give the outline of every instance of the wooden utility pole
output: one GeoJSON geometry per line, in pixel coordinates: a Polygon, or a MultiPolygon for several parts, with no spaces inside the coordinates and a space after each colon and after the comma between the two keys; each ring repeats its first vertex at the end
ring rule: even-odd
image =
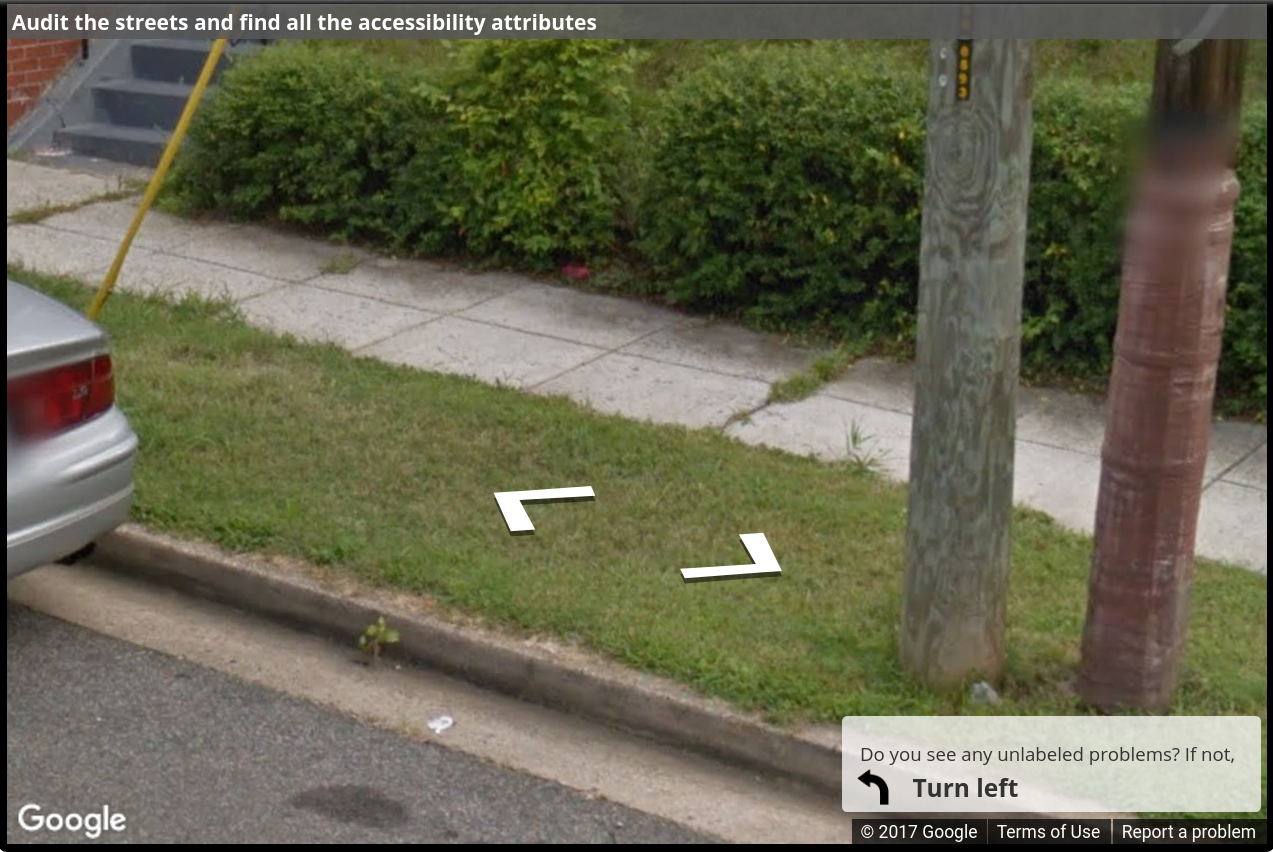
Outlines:
{"type": "Polygon", "coordinates": [[[1183,665],[1197,523],[1208,451],[1214,392],[1225,314],[1227,279],[1238,185],[1233,171],[1247,44],[1244,40],[1159,41],[1151,109],[1151,143],[1129,217],[1095,528],[1095,545],[1078,683],[1080,697],[1101,709],[1134,708],[1154,712],[1166,710],[1174,698],[1183,665]]]}
{"type": "Polygon", "coordinates": [[[937,40],[932,45],[919,291],[915,405],[912,436],[901,647],[902,665],[930,687],[947,687],[973,675],[996,679],[1003,664],[1014,469],[1016,402],[1019,375],[1021,314],[1031,142],[1031,49],[1028,40],[937,40]]]}

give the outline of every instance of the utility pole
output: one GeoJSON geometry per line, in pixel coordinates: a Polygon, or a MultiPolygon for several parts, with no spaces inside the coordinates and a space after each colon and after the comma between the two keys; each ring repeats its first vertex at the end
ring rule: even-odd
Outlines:
{"type": "MultiPolygon", "coordinates": [[[[1019,377],[1021,312],[1031,145],[1031,49],[1029,40],[937,40],[932,43],[919,291],[916,373],[900,652],[903,667],[934,689],[958,684],[973,674],[994,680],[1002,669],[1013,506],[1016,400],[1019,377]]],[[[970,7],[964,7],[961,29],[970,36],[970,7]]]]}
{"type": "Polygon", "coordinates": [[[1234,173],[1247,42],[1242,40],[1194,39],[1159,41],[1151,106],[1151,141],[1128,221],[1095,530],[1095,544],[1077,690],[1083,700],[1101,709],[1133,708],[1153,712],[1166,711],[1175,696],[1183,666],[1196,534],[1224,321],[1235,202],[1239,189],[1234,173]]]}

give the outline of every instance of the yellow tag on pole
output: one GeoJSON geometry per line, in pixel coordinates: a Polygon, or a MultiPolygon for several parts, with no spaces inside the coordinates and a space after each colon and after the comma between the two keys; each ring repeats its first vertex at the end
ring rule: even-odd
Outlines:
{"type": "Polygon", "coordinates": [[[972,39],[957,41],[957,69],[956,80],[957,84],[956,93],[957,101],[968,101],[971,93],[971,81],[972,39]]]}

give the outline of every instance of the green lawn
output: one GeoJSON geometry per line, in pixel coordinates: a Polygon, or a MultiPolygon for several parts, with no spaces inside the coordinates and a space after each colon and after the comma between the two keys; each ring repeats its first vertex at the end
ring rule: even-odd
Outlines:
{"type": "MultiPolygon", "coordinates": [[[[630,665],[667,676],[780,721],[838,721],[842,716],[962,713],[1055,714],[1081,712],[1064,686],[1076,663],[1085,603],[1090,541],[1023,510],[1016,519],[1004,703],[992,710],[967,707],[961,693],[933,694],[910,685],[896,663],[906,490],[852,465],[833,465],[742,445],[713,432],[645,425],[589,412],[564,399],[540,398],[455,377],[426,374],[272,336],[240,322],[228,308],[191,300],[178,304],[117,293],[105,308],[103,322],[115,339],[120,400],[142,436],[137,518],[146,524],[233,548],[302,558],[349,577],[427,597],[443,612],[465,613],[513,629],[572,639],[630,665]],[[510,537],[493,499],[493,492],[583,485],[595,488],[594,503],[535,506],[535,536],[510,537]],[[781,578],[685,585],[678,569],[747,561],[738,535],[765,532],[784,570],[781,578]]],[[[1266,715],[1267,579],[1201,560],[1197,567],[1187,674],[1175,708],[1177,713],[1266,715]]],[[[90,288],[10,269],[10,273],[75,306],[88,305],[90,288]]]]}

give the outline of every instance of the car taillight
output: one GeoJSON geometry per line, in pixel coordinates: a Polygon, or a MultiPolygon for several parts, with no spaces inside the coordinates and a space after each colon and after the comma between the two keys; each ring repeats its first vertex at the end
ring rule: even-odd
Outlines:
{"type": "Polygon", "coordinates": [[[88,420],[108,410],[114,402],[114,377],[110,355],[102,355],[90,360],[19,378],[7,384],[8,411],[15,437],[26,439],[51,436],[88,420]]]}

